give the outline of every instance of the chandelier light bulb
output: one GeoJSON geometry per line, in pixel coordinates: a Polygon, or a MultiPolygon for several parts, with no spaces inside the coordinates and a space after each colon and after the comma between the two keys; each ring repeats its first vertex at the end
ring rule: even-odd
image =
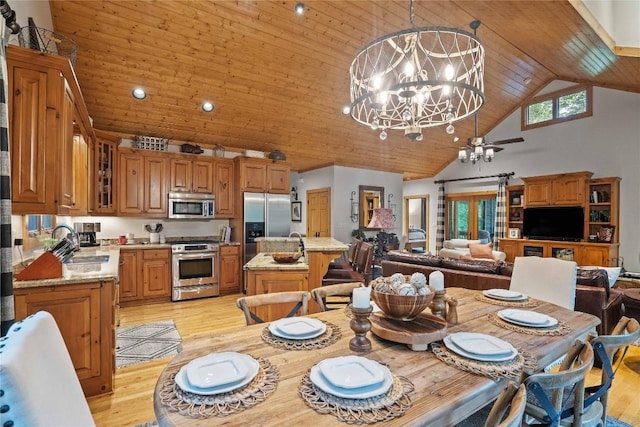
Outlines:
{"type": "Polygon", "coordinates": [[[412,115],[410,111],[409,110],[405,110],[402,114],[402,119],[406,122],[407,122],[411,121],[412,117],[412,115]]]}
{"type": "Polygon", "coordinates": [[[486,161],[491,161],[494,157],[495,153],[493,148],[486,148],[485,153],[485,158],[488,160],[486,161]]]}
{"type": "Polygon", "coordinates": [[[412,62],[408,61],[405,65],[404,71],[407,76],[412,76],[414,72],[414,66],[412,62]]]}
{"type": "Polygon", "coordinates": [[[454,74],[454,69],[453,65],[449,63],[449,64],[446,65],[444,73],[445,75],[445,79],[450,81],[453,80],[454,74]]]}
{"type": "Polygon", "coordinates": [[[373,130],[377,130],[379,127],[379,123],[378,119],[375,119],[371,124],[371,129],[373,130]]]}
{"type": "Polygon", "coordinates": [[[372,84],[373,84],[373,88],[376,90],[380,89],[382,86],[382,78],[380,75],[376,75],[373,79],[372,84]]]}
{"type": "Polygon", "coordinates": [[[483,147],[481,146],[476,146],[474,150],[475,156],[477,157],[481,157],[483,154],[483,147]]]}
{"type": "Polygon", "coordinates": [[[447,135],[448,134],[453,134],[455,131],[455,127],[450,123],[446,128],[447,135]]]}
{"type": "Polygon", "coordinates": [[[443,84],[442,91],[443,95],[448,96],[451,94],[452,90],[452,89],[451,85],[447,84],[445,84],[444,86],[443,84]]]}
{"type": "Polygon", "coordinates": [[[380,136],[380,139],[384,141],[385,140],[387,139],[387,132],[383,129],[380,133],[379,138],[380,136]]]}
{"type": "Polygon", "coordinates": [[[460,148],[458,154],[458,159],[462,162],[464,163],[467,159],[467,153],[466,149],[462,148],[460,148]]]}

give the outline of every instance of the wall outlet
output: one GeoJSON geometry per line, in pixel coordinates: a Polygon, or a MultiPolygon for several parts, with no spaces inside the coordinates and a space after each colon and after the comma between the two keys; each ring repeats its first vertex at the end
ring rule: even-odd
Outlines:
{"type": "Polygon", "coordinates": [[[19,246],[23,245],[23,239],[19,238],[15,238],[14,241],[14,246],[19,246]]]}

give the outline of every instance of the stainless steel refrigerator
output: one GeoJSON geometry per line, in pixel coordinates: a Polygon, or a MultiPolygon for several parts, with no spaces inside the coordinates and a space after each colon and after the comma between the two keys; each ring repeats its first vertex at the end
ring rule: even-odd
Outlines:
{"type": "Polygon", "coordinates": [[[291,219],[290,204],[290,195],[284,194],[244,193],[243,209],[244,209],[244,230],[245,241],[244,262],[245,264],[257,254],[257,249],[255,239],[258,237],[288,237],[290,232],[291,219]]]}

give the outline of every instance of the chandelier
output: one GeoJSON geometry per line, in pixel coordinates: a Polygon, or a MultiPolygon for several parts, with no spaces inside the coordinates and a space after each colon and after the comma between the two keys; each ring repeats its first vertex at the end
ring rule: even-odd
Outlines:
{"type": "Polygon", "coordinates": [[[349,112],[354,120],[375,130],[380,130],[380,140],[386,140],[388,130],[404,130],[405,135],[412,140],[422,141],[422,129],[447,124],[446,132],[452,135],[455,131],[453,123],[471,115],[484,104],[484,48],[475,33],[481,22],[476,20],[470,24],[474,34],[458,29],[442,27],[427,27],[415,28],[413,0],[410,1],[410,19],[412,28],[389,34],[375,40],[363,47],[355,56],[350,66],[350,101],[349,112]]]}

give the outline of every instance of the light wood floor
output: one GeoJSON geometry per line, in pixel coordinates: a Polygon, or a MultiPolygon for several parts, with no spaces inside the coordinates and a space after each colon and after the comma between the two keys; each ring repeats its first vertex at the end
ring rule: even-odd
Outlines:
{"type": "MultiPolygon", "coordinates": [[[[98,427],[129,427],[155,419],[152,400],[156,379],[171,358],[167,358],[122,368],[116,370],[114,393],[87,399],[98,427]]],[[[237,295],[127,308],[120,309],[120,318],[121,326],[126,326],[163,320],[173,320],[184,342],[194,335],[219,329],[244,325],[244,318],[241,311],[234,305],[237,295]]],[[[610,396],[609,415],[634,426],[640,426],[640,347],[631,347],[618,371],[610,396]]],[[[590,384],[595,384],[600,375],[598,369],[590,374],[590,384]]]]}

